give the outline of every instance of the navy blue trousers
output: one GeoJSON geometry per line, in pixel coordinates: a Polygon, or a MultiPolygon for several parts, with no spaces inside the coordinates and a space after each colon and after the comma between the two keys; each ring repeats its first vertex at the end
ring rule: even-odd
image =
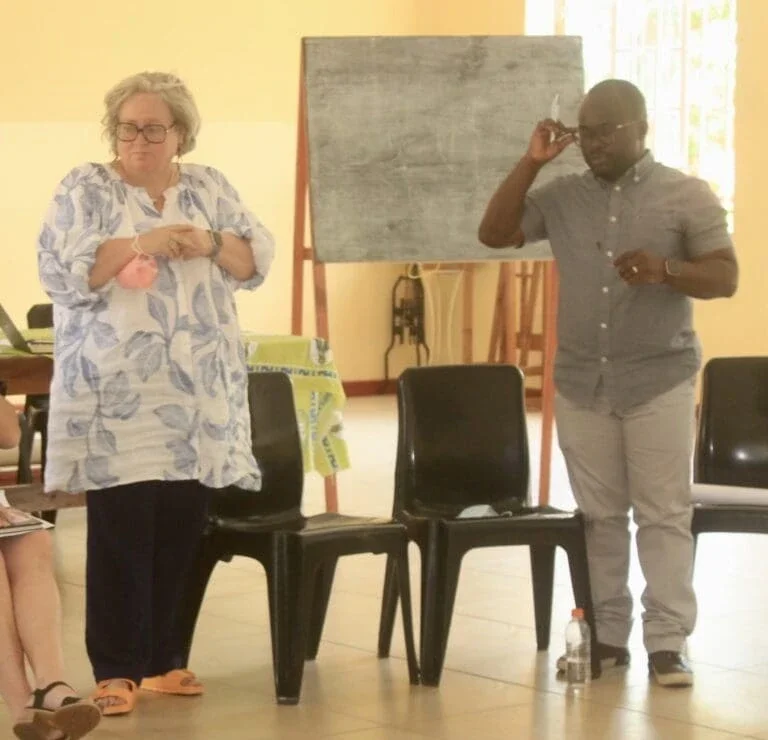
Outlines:
{"type": "Polygon", "coordinates": [[[86,645],[96,681],[117,678],[129,678],[139,684],[144,677],[157,675],[182,667],[174,627],[176,612],[190,567],[198,551],[206,522],[211,491],[196,481],[149,481],[87,492],[86,645]]]}

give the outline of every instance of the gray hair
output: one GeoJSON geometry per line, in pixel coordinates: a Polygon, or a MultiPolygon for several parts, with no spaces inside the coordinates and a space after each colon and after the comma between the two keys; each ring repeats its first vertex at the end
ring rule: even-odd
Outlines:
{"type": "Polygon", "coordinates": [[[200,127],[200,116],[192,94],[180,78],[170,73],[158,72],[141,72],[119,82],[106,93],[104,100],[106,110],[102,119],[103,133],[110,143],[113,154],[117,154],[116,128],[120,109],[127,99],[138,93],[150,93],[158,95],[169,107],[175,124],[181,135],[178,156],[186,154],[195,148],[196,140],[200,127]]]}

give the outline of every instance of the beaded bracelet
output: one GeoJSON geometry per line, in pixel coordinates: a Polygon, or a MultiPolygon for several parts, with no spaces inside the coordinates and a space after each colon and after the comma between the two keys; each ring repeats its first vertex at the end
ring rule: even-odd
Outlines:
{"type": "Polygon", "coordinates": [[[132,250],[137,254],[147,256],[147,254],[142,248],[139,241],[139,235],[137,234],[132,241],[131,246],[132,250]]]}

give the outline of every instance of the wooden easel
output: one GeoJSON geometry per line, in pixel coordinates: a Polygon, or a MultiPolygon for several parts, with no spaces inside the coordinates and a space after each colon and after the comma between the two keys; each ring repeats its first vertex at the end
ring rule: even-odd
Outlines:
{"type": "MultiPolygon", "coordinates": [[[[315,306],[316,336],[329,341],[329,329],[325,265],[315,260],[314,249],[306,245],[306,240],[309,158],[307,131],[306,91],[304,69],[304,53],[302,48],[301,58],[298,111],[293,244],[293,279],[291,331],[293,335],[302,335],[303,318],[304,262],[311,261],[312,265],[315,306]]],[[[337,480],[334,473],[324,478],[326,511],[338,512],[337,480]]]]}
{"type": "Polygon", "coordinates": [[[556,346],[556,314],[558,295],[558,277],[555,261],[526,263],[522,261],[518,263],[500,263],[488,361],[515,364],[519,365],[528,376],[542,375],[541,402],[542,424],[539,490],[539,506],[548,505],[550,488],[554,410],[554,388],[553,375],[556,346]],[[540,288],[542,292],[542,330],[540,336],[534,333],[535,310],[540,288]],[[540,366],[529,366],[530,351],[541,351],[542,361],[540,366]],[[520,314],[519,329],[517,323],[518,305],[520,314]],[[520,300],[518,301],[518,279],[520,283],[520,300]]]}

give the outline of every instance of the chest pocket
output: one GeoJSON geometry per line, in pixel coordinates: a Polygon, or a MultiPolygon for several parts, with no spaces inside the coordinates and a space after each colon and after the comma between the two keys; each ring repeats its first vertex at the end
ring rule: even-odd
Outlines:
{"type": "Polygon", "coordinates": [[[681,213],[671,209],[654,207],[656,208],[641,208],[634,212],[626,225],[628,232],[625,236],[627,242],[632,250],[641,249],[666,257],[684,258],[684,233],[681,213]]]}

